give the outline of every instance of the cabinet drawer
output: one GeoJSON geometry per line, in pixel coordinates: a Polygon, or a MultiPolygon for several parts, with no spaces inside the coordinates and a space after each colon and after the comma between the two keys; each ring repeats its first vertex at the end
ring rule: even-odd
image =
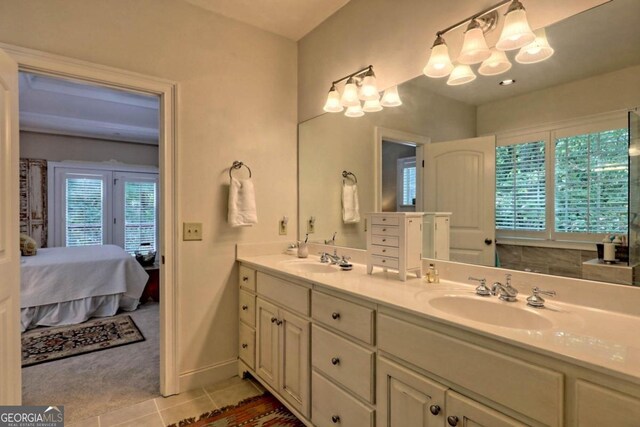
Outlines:
{"type": "Polygon", "coordinates": [[[384,257],[393,257],[398,258],[399,256],[399,248],[390,247],[374,245],[371,245],[371,254],[376,255],[384,257]]]}
{"type": "Polygon", "coordinates": [[[371,255],[371,260],[373,265],[384,267],[397,269],[399,266],[399,260],[396,258],[383,257],[374,255],[371,255]]]}
{"type": "Polygon", "coordinates": [[[242,265],[240,265],[239,270],[239,286],[243,287],[255,292],[256,288],[256,271],[252,269],[242,265]]]}
{"type": "Polygon", "coordinates": [[[312,318],[315,320],[354,337],[368,344],[373,344],[374,338],[374,310],[342,299],[314,291],[312,294],[312,318]]]}
{"type": "Polygon", "coordinates": [[[395,226],[373,225],[371,228],[371,232],[373,235],[394,236],[399,236],[399,227],[395,226]]]}
{"type": "Polygon", "coordinates": [[[395,216],[390,216],[372,215],[371,220],[371,224],[374,225],[391,225],[398,226],[399,224],[399,217],[395,216]]]}
{"type": "Polygon", "coordinates": [[[251,328],[244,324],[240,323],[239,332],[239,356],[251,369],[255,369],[255,331],[251,328]]]}
{"type": "Polygon", "coordinates": [[[312,366],[349,389],[367,401],[373,403],[374,397],[373,382],[374,353],[335,334],[323,328],[313,325],[312,330],[312,366]]]}
{"type": "Polygon", "coordinates": [[[353,397],[346,393],[316,372],[312,373],[312,421],[315,427],[334,427],[338,425],[342,427],[372,427],[374,419],[374,411],[358,401],[353,397]]]}
{"type": "Polygon", "coordinates": [[[255,327],[255,295],[241,289],[239,295],[239,316],[240,320],[244,322],[250,326],[255,327]]]}
{"type": "Polygon", "coordinates": [[[545,368],[456,339],[417,325],[382,314],[378,318],[377,330],[378,334],[378,348],[456,384],[549,426],[561,426],[563,418],[563,388],[564,378],[562,374],[545,368]]]}
{"type": "Polygon", "coordinates": [[[259,295],[264,296],[276,302],[286,308],[294,310],[307,316],[309,315],[310,297],[310,290],[302,285],[298,285],[276,277],[258,271],[257,276],[257,291],[259,295]]]}
{"type": "Polygon", "coordinates": [[[371,238],[371,243],[374,245],[378,245],[390,247],[396,247],[396,249],[399,245],[399,239],[398,237],[394,237],[380,236],[372,235],[371,238]]]}

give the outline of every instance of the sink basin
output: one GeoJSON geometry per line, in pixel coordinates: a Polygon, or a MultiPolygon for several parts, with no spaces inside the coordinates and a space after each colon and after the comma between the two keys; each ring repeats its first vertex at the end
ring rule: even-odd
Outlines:
{"type": "Polygon", "coordinates": [[[459,317],[477,322],[515,329],[534,330],[540,330],[552,328],[553,323],[542,315],[526,309],[519,303],[511,303],[499,301],[495,298],[487,299],[480,297],[458,296],[449,295],[430,299],[429,304],[435,309],[459,317]]]}
{"type": "Polygon", "coordinates": [[[285,261],[281,263],[284,269],[288,270],[295,273],[329,274],[338,272],[340,271],[338,267],[334,265],[324,264],[318,261],[304,260],[293,260],[289,261],[285,261]]]}

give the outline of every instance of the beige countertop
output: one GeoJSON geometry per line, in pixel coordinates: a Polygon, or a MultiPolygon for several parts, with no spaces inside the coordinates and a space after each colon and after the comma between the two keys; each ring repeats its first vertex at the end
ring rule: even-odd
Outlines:
{"type": "Polygon", "coordinates": [[[318,286],[343,292],[374,303],[401,310],[481,335],[633,382],[640,385],[640,317],[582,306],[556,302],[548,298],[545,309],[537,309],[526,306],[527,293],[521,292],[516,303],[501,302],[497,297],[481,297],[474,294],[475,285],[442,280],[439,284],[430,284],[422,279],[415,278],[402,282],[397,279],[397,273],[386,273],[377,268],[372,275],[366,274],[366,265],[354,264],[352,271],[340,271],[338,267],[320,264],[317,255],[301,260],[292,255],[279,254],[275,255],[245,256],[237,258],[242,263],[260,270],[273,273],[285,278],[298,278],[318,286]],[[487,318],[491,317],[491,308],[505,308],[487,304],[508,305],[509,309],[497,321],[491,318],[491,322],[472,320],[448,308],[440,309],[438,303],[448,298],[461,298],[463,303],[475,304],[473,299],[479,299],[480,309],[487,310],[487,318]],[[296,266],[298,262],[319,264],[315,272],[302,271],[296,266]],[[526,329],[519,323],[524,316],[542,327],[526,329]],[[322,269],[322,265],[327,268],[326,274],[322,269]]]}

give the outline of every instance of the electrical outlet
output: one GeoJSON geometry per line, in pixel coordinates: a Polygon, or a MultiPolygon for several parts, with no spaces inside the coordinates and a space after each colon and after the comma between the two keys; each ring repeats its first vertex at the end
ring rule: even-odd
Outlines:
{"type": "Polygon", "coordinates": [[[284,216],[279,222],[279,235],[287,235],[288,217],[284,216]]]}
{"type": "Polygon", "coordinates": [[[202,241],[202,223],[188,223],[184,222],[183,225],[183,241],[202,241]]]}
{"type": "Polygon", "coordinates": [[[315,231],[315,219],[314,217],[310,217],[312,218],[308,220],[307,225],[307,233],[309,234],[313,234],[315,231]]]}

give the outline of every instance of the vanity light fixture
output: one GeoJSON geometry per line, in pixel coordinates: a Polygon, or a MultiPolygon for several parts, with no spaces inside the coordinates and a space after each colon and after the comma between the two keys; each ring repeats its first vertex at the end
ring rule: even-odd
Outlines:
{"type": "Polygon", "coordinates": [[[396,86],[387,89],[381,99],[372,65],[366,67],[333,82],[327,96],[326,102],[323,108],[324,111],[334,113],[341,112],[347,107],[345,114],[348,117],[359,117],[363,116],[365,112],[375,112],[380,111],[385,107],[393,107],[402,105],[396,86]],[[345,80],[347,80],[341,96],[336,85],[345,80]],[[360,103],[364,100],[364,106],[360,103]]]}
{"type": "Polygon", "coordinates": [[[534,34],[528,23],[525,9],[520,0],[502,0],[494,5],[456,23],[436,33],[436,39],[432,47],[429,59],[422,72],[427,76],[434,78],[440,78],[450,76],[447,81],[447,85],[459,85],[473,81],[476,77],[469,65],[481,63],[478,69],[479,74],[486,76],[498,75],[507,71],[513,66],[504,51],[521,49],[516,58],[519,63],[528,64],[539,62],[553,55],[553,50],[549,45],[543,30],[539,33],[534,34]],[[459,27],[468,23],[464,36],[463,46],[454,66],[449,55],[449,51],[444,38],[445,34],[459,27]],[[499,17],[497,9],[507,4],[510,3],[505,14],[505,20],[499,40],[495,48],[491,49],[486,44],[485,33],[495,28],[499,17]]]}

